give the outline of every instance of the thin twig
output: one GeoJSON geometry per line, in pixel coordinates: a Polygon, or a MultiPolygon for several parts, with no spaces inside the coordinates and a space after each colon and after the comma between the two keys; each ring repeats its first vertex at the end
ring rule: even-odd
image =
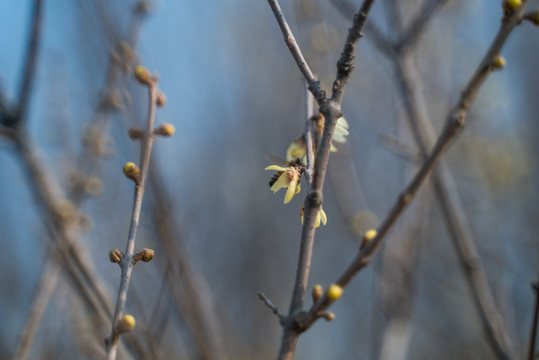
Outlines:
{"type": "Polygon", "coordinates": [[[258,292],[258,296],[261,301],[263,301],[266,306],[272,310],[273,314],[274,314],[280,319],[282,319],[284,316],[281,312],[279,308],[271,302],[271,300],[264,294],[260,292],[258,292]]]}
{"type": "Polygon", "coordinates": [[[135,186],[133,208],[125,253],[120,263],[121,269],[121,280],[115,310],[112,324],[112,328],[107,349],[107,359],[112,360],[116,359],[118,344],[116,333],[117,324],[124,313],[127,296],[127,291],[129,286],[132,270],[134,265],[133,261],[136,235],[138,227],[146,181],[153,144],[155,139],[154,128],[155,113],[157,94],[157,79],[153,79],[148,86],[149,98],[149,110],[146,134],[141,140],[142,145],[140,159],[140,176],[135,186]]]}
{"type": "Polygon", "coordinates": [[[527,360],[533,360],[535,355],[535,349],[537,336],[537,332],[539,317],[539,281],[532,284],[532,289],[534,293],[535,297],[535,301],[534,314],[532,320],[532,324],[530,332],[529,346],[527,360]]]}
{"type": "Polygon", "coordinates": [[[316,78],[307,63],[296,41],[284,16],[277,0],[267,0],[274,14],[280,28],[284,36],[284,40],[292,55],[295,60],[298,67],[308,84],[309,89],[317,100],[319,102],[325,99],[325,92],[321,90],[320,83],[316,78]]]}

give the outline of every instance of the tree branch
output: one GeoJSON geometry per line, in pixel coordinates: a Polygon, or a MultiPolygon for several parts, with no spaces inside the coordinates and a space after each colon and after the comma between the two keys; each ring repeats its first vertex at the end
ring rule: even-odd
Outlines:
{"type": "Polygon", "coordinates": [[[118,336],[117,327],[120,320],[124,313],[127,297],[127,291],[129,287],[132,271],[134,264],[134,254],[135,242],[140,216],[145,186],[153,144],[156,136],[154,132],[155,110],[157,99],[157,79],[153,78],[148,84],[149,102],[149,112],[146,132],[141,140],[140,170],[140,174],[138,178],[135,182],[135,187],[133,207],[125,253],[120,261],[121,271],[121,279],[112,325],[111,334],[109,338],[107,350],[107,360],[115,360],[118,346],[118,336]]]}
{"type": "MultiPolygon", "coordinates": [[[[448,115],[444,129],[427,159],[408,185],[401,193],[385,219],[378,228],[377,235],[369,244],[362,249],[335,283],[343,288],[347,286],[353,278],[360,270],[369,265],[372,256],[398,219],[413,199],[424,181],[440,160],[442,156],[454,140],[465,124],[468,111],[480,87],[490,72],[491,61],[500,51],[512,30],[520,23],[522,12],[528,0],[524,0],[522,7],[518,11],[503,19],[499,30],[494,40],[483,59],[465,88],[460,99],[452,111],[448,115]]],[[[304,328],[309,328],[329,307],[333,302],[324,294],[311,308],[302,319],[304,328]]]]}
{"type": "Polygon", "coordinates": [[[337,64],[337,74],[333,86],[332,99],[326,99],[324,92],[320,91],[319,82],[315,81],[309,68],[305,61],[276,0],[268,0],[288,46],[299,68],[309,85],[309,89],[313,94],[320,107],[321,112],[325,118],[324,130],[319,149],[315,161],[313,183],[304,203],[304,223],[302,231],[299,257],[295,283],[288,317],[282,321],[284,329],[278,359],[293,359],[296,345],[300,333],[307,329],[300,323],[310,269],[315,230],[316,215],[320,210],[323,198],[322,193],[333,134],[337,120],[342,114],[340,110],[342,100],[348,79],[354,67],[354,52],[357,41],[361,38],[361,31],[374,0],[364,0],[359,12],[354,16],[354,20],[347,37],[341,57],[337,64]]]}

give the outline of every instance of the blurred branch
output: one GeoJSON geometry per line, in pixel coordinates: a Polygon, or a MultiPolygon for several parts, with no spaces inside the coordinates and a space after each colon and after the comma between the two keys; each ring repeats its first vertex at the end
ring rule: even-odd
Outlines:
{"type": "MultiPolygon", "coordinates": [[[[492,59],[499,53],[513,29],[520,23],[523,10],[528,0],[524,0],[523,5],[516,11],[503,19],[499,30],[489,49],[462,93],[459,101],[448,115],[445,126],[434,147],[422,166],[405,189],[401,192],[392,208],[378,229],[377,234],[358,254],[352,262],[337,280],[335,284],[343,288],[347,286],[354,277],[360,270],[369,265],[372,256],[398,219],[411,202],[425,180],[465,125],[468,111],[480,87],[484,82],[491,70],[492,59]]],[[[309,328],[329,307],[334,301],[324,294],[301,319],[305,329],[309,328]]]]}
{"type": "Polygon", "coordinates": [[[537,330],[539,317],[539,281],[537,281],[532,284],[532,289],[534,293],[535,297],[535,303],[534,312],[532,320],[532,325],[530,333],[529,347],[528,352],[528,360],[533,360],[535,355],[535,350],[537,334],[537,330]]]}
{"type": "MultiPolygon", "coordinates": [[[[467,281],[487,339],[497,357],[501,359],[509,358],[508,349],[510,341],[504,331],[501,316],[497,309],[482,265],[475,244],[468,221],[452,176],[448,168],[442,162],[432,176],[435,191],[441,211],[461,264],[467,281]]],[[[434,142],[434,131],[419,100],[420,95],[414,85],[418,82],[408,51],[422,32],[421,30],[434,14],[435,10],[445,3],[445,0],[428,2],[426,9],[419,14],[397,44],[393,45],[387,39],[379,37],[372,38],[376,47],[383,50],[393,64],[397,80],[397,85],[401,95],[414,138],[424,157],[428,156],[428,150],[434,142]],[[386,51],[386,47],[393,47],[393,51],[386,51]]]]}
{"type": "Polygon", "coordinates": [[[17,123],[25,120],[32,90],[33,81],[35,77],[36,66],[40,41],[42,14],[42,0],[34,0],[34,5],[31,23],[32,24],[30,40],[28,45],[24,68],[18,98],[18,104],[17,109],[11,120],[13,123],[8,125],[13,126],[17,125],[17,123]]]}
{"type": "Polygon", "coordinates": [[[362,36],[361,31],[374,0],[364,0],[359,12],[354,17],[352,26],[349,30],[341,56],[337,63],[337,74],[332,89],[332,96],[330,100],[326,98],[325,92],[321,91],[319,83],[315,78],[307,65],[283,15],[277,0],[267,0],[270,6],[285,38],[286,43],[290,50],[312,93],[320,107],[320,111],[325,117],[324,131],[314,165],[314,175],[312,185],[304,203],[304,224],[302,230],[300,250],[295,283],[288,317],[281,322],[284,328],[279,355],[279,359],[293,359],[299,334],[307,329],[300,320],[307,286],[311,262],[314,237],[316,215],[320,210],[323,198],[322,193],[329,156],[332,138],[337,120],[342,114],[340,108],[347,82],[354,66],[354,54],[356,43],[362,36]]]}
{"type": "Polygon", "coordinates": [[[311,118],[313,115],[313,99],[311,94],[308,89],[308,85],[306,82],[305,89],[305,109],[306,119],[304,136],[306,149],[307,167],[305,174],[308,183],[312,186],[312,178],[314,174],[314,159],[312,129],[313,122],[311,118]]]}
{"type": "Polygon", "coordinates": [[[13,360],[23,360],[27,358],[40,322],[56,285],[60,271],[58,265],[46,259],[45,265],[41,272],[41,276],[38,284],[34,292],[30,308],[25,322],[19,335],[19,339],[13,360]]]}
{"type": "Polygon", "coordinates": [[[413,46],[416,44],[425,27],[432,18],[436,11],[450,0],[431,0],[425,2],[421,9],[418,11],[416,16],[406,30],[404,30],[394,46],[397,52],[413,46]]]}
{"type": "Polygon", "coordinates": [[[108,340],[107,353],[107,359],[112,360],[116,359],[118,344],[118,336],[120,332],[118,328],[118,324],[124,313],[127,297],[127,292],[130,282],[132,270],[135,263],[134,258],[134,252],[136,235],[138,227],[146,181],[152,149],[156,135],[154,127],[156,105],[158,92],[157,85],[158,78],[150,75],[148,70],[144,69],[150,78],[144,83],[148,88],[149,106],[149,110],[146,130],[139,140],[141,141],[140,168],[131,168],[133,172],[130,175],[124,166],[124,173],[135,182],[135,186],[133,206],[126,249],[119,263],[121,268],[121,279],[112,324],[111,334],[108,340]]]}
{"type": "Polygon", "coordinates": [[[199,355],[201,359],[216,359],[223,358],[225,352],[219,338],[215,333],[217,318],[208,304],[214,304],[215,300],[203,278],[197,270],[186,247],[185,240],[178,229],[174,225],[171,205],[165,189],[164,181],[158,176],[161,172],[157,170],[155,163],[152,163],[152,170],[149,175],[152,197],[154,206],[152,211],[155,225],[158,230],[158,237],[164,248],[164,252],[169,259],[171,267],[166,266],[164,270],[164,278],[166,282],[177,312],[185,321],[193,338],[199,355]]]}

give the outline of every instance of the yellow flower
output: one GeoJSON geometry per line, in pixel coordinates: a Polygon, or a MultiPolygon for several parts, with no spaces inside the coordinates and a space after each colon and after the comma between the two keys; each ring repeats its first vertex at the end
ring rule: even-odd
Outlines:
{"type": "MultiPolygon", "coordinates": [[[[346,136],[350,135],[349,134],[349,126],[345,118],[341,117],[337,119],[337,121],[334,132],[333,141],[334,141],[338,143],[345,143],[346,141],[345,135],[346,136]]],[[[332,142],[331,147],[331,151],[336,153],[337,149],[332,142]]]]}
{"type": "MultiPolygon", "coordinates": [[[[323,207],[321,207],[316,217],[315,222],[315,228],[318,228],[320,225],[321,222],[324,226],[327,224],[327,218],[326,214],[322,208],[323,207]]],[[[303,226],[304,218],[304,207],[303,205],[300,211],[301,223],[303,226]]]]}
{"type": "Polygon", "coordinates": [[[306,154],[306,148],[305,139],[303,135],[300,136],[294,140],[288,148],[286,154],[286,160],[289,161],[293,161],[297,159],[302,159],[306,154]]]}
{"type": "Polygon", "coordinates": [[[300,180],[301,174],[297,167],[291,166],[285,168],[277,165],[272,165],[265,168],[265,170],[274,170],[279,172],[276,174],[278,177],[271,186],[271,190],[275,193],[282,188],[288,188],[284,199],[284,205],[290,202],[295,194],[297,194],[301,191],[300,180]]]}

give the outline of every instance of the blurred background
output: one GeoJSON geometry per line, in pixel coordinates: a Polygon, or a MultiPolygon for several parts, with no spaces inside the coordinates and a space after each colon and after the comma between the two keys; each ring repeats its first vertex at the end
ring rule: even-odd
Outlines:
{"type": "MultiPolygon", "coordinates": [[[[296,269],[301,229],[299,213],[308,185],[287,205],[283,205],[284,189],[275,195],[269,190],[266,153],[284,157],[288,146],[303,130],[306,116],[304,84],[266,1],[44,1],[34,85],[24,121],[25,137],[45,178],[37,177],[29,155],[6,136],[0,135],[0,244],[3,250],[0,265],[0,358],[57,359],[100,359],[119,285],[120,267],[109,262],[108,250],[125,247],[132,205],[133,184],[120,172],[125,161],[138,162],[140,147],[126,136],[129,127],[144,124],[148,109],[147,91],[133,79],[132,68],[139,63],[160,74],[159,86],[169,100],[157,113],[156,123],[170,122],[177,128],[174,137],[156,141],[136,246],[156,249],[155,260],[135,266],[125,310],[137,318],[136,330],[123,337],[120,359],[273,359],[277,353],[282,331],[277,319],[256,296],[260,290],[286,313],[289,305],[296,269]]],[[[319,321],[299,340],[296,359],[487,359],[494,358],[455,246],[455,226],[462,228],[475,244],[493,301],[501,316],[513,354],[522,359],[527,351],[534,304],[530,283],[539,278],[539,175],[537,164],[539,121],[538,30],[527,21],[514,30],[502,52],[508,66],[490,75],[471,109],[466,127],[446,156],[437,183],[427,182],[376,254],[371,265],[359,274],[331,310],[337,316],[333,322],[319,321]],[[453,225],[441,208],[436,186],[447,186],[458,221],[453,225]]],[[[380,223],[420,163],[422,147],[412,133],[414,112],[436,136],[495,35],[503,12],[499,1],[376,0],[356,52],[356,63],[342,105],[351,133],[331,156],[323,203],[329,224],[317,228],[310,283],[325,286],[335,281],[355,255],[364,232],[380,223]],[[383,47],[398,43],[408,45],[397,56],[383,47]],[[416,38],[406,42],[413,24],[421,24],[416,38]],[[406,94],[412,94],[412,107],[405,105],[406,94]]],[[[293,0],[280,5],[309,64],[329,93],[348,27],[361,4],[358,0],[293,0]]],[[[0,91],[8,107],[17,107],[35,1],[0,1],[0,91]]],[[[539,1],[532,0],[528,9],[539,9],[539,1]]]]}

